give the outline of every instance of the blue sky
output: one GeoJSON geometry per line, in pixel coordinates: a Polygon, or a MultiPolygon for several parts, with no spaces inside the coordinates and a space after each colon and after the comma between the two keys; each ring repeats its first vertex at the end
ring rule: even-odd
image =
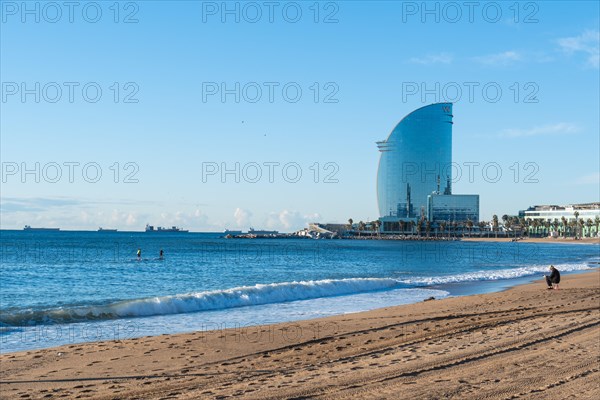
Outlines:
{"type": "Polygon", "coordinates": [[[71,10],[61,2],[28,2],[24,10],[21,2],[0,1],[2,14],[0,60],[2,88],[0,153],[2,161],[1,228],[18,230],[25,224],[73,229],[95,229],[99,226],[140,231],[147,222],[156,225],[179,225],[192,230],[216,231],[254,226],[289,231],[303,227],[307,221],[339,222],[378,218],[375,185],[379,153],[374,142],[384,139],[403,116],[428,103],[454,100],[453,159],[463,172],[453,185],[454,193],[480,193],[481,218],[514,213],[533,204],[600,201],[599,118],[599,6],[597,2],[475,2],[472,10],[462,2],[323,2],[228,2],[224,11],[222,2],[170,1],[108,2],[76,2],[71,10]],[[469,164],[475,173],[469,180],[469,164]]]}

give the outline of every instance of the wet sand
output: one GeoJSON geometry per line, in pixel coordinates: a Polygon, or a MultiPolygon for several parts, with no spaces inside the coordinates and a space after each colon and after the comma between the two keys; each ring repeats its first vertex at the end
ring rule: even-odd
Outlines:
{"type": "Polygon", "coordinates": [[[600,398],[600,269],[588,273],[564,276],[559,290],[547,290],[541,282],[519,286],[504,292],[436,300],[366,312],[298,322],[240,329],[147,337],[127,340],[67,345],[49,349],[0,355],[0,399],[67,398],[122,399],[204,399],[233,397],[255,399],[313,398],[337,399],[403,399],[477,398],[496,399],[518,398],[531,399],[600,398]]]}

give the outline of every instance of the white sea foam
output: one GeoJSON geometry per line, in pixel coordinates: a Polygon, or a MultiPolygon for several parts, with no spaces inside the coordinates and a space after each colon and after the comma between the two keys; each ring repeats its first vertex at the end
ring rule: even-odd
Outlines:
{"type": "MultiPolygon", "coordinates": [[[[294,301],[324,298],[335,296],[351,295],[376,291],[383,291],[452,283],[511,279],[547,273],[548,265],[533,265],[519,268],[478,271],[444,276],[418,277],[406,279],[380,278],[361,278],[337,279],[260,284],[221,290],[207,291],[167,296],[127,300],[100,305],[76,306],[39,310],[16,310],[12,312],[5,312],[0,315],[0,325],[5,326],[13,326],[40,323],[66,323],[84,321],[167,315],[216,310],[223,310],[240,307],[282,303],[294,301]]],[[[567,272],[591,269],[586,263],[579,264],[557,264],[559,271],[567,272]]]]}
{"type": "MultiPolygon", "coordinates": [[[[481,281],[488,281],[510,279],[538,275],[549,274],[548,265],[533,265],[529,266],[507,269],[503,269],[471,272],[459,274],[442,276],[422,277],[416,277],[400,281],[409,285],[426,286],[453,283],[481,281]]],[[[592,269],[588,265],[584,263],[578,264],[559,264],[555,265],[559,271],[566,272],[585,270],[592,269]]]]}
{"type": "Polygon", "coordinates": [[[49,323],[150,316],[174,314],[224,309],[248,306],[278,303],[359,293],[405,287],[402,283],[395,279],[383,278],[350,278],[350,279],[307,281],[261,284],[228,289],[122,301],[104,305],[68,307],[47,310],[23,311],[10,315],[3,315],[2,320],[8,324],[45,322],[49,323]]]}
{"type": "MultiPolygon", "coordinates": [[[[108,306],[111,312],[120,317],[159,315],[223,309],[246,306],[286,302],[379,290],[389,289],[400,286],[400,282],[394,279],[378,278],[354,278],[351,279],[308,281],[263,284],[220,290],[136,300],[118,303],[108,306]]],[[[93,312],[104,312],[101,309],[93,312]]]]}

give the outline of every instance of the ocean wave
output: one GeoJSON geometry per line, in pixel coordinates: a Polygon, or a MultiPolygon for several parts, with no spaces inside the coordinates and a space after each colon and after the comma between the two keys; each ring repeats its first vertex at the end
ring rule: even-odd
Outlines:
{"type": "MultiPolygon", "coordinates": [[[[260,284],[228,289],[128,300],[96,305],[73,305],[47,309],[20,309],[4,310],[0,312],[0,334],[11,327],[38,324],[53,324],[154,316],[229,309],[240,307],[280,303],[370,292],[464,282],[505,280],[548,273],[548,265],[534,265],[508,269],[485,270],[444,276],[424,276],[405,279],[383,278],[354,278],[260,284]]],[[[586,270],[593,268],[584,263],[579,264],[557,264],[557,268],[563,272],[586,270]]]]}
{"type": "MultiPolygon", "coordinates": [[[[543,274],[548,274],[548,265],[534,265],[532,266],[520,267],[516,268],[479,271],[465,273],[453,275],[425,277],[417,277],[401,280],[404,284],[420,286],[427,286],[454,283],[481,281],[489,281],[511,279],[543,274]]],[[[555,264],[556,268],[562,272],[569,272],[587,270],[593,268],[584,263],[578,264],[555,264]]]]}
{"type": "Polygon", "coordinates": [[[42,323],[66,323],[97,320],[164,315],[216,310],[248,306],[278,303],[360,293],[404,287],[406,286],[394,278],[350,278],[349,279],[306,281],[263,284],[228,289],[122,301],[103,305],[66,307],[40,310],[18,310],[0,313],[0,323],[12,326],[42,323]]]}

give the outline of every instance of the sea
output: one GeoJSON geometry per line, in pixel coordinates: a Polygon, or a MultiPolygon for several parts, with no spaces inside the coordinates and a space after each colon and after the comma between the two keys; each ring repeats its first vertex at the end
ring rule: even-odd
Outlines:
{"type": "Polygon", "coordinates": [[[576,273],[598,267],[600,247],[596,245],[542,244],[519,242],[503,242],[355,240],[269,239],[225,239],[222,233],[23,231],[1,230],[0,235],[1,248],[0,291],[0,352],[5,353],[93,341],[114,340],[195,331],[217,332],[223,329],[234,329],[243,334],[253,327],[363,311],[396,305],[416,303],[432,297],[436,299],[496,291],[541,278],[552,263],[564,274],[576,273]],[[142,257],[135,256],[139,248],[142,257]]]}

